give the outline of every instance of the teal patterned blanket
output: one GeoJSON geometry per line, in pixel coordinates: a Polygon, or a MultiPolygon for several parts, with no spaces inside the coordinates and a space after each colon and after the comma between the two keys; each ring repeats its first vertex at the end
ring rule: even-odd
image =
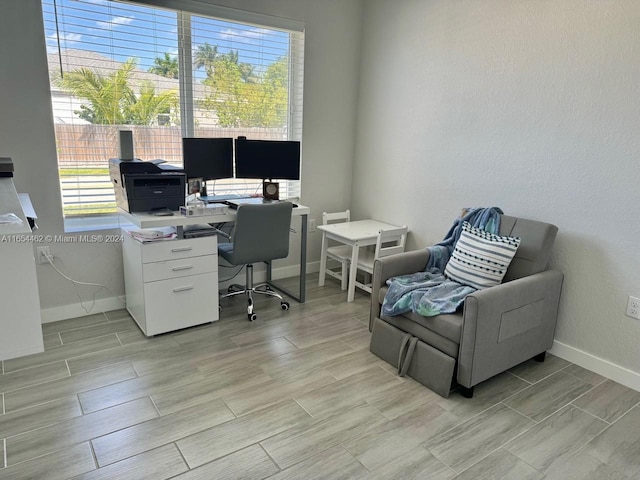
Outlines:
{"type": "Polygon", "coordinates": [[[496,207],[467,209],[465,214],[456,219],[450,230],[442,241],[436,245],[428,248],[430,254],[425,270],[412,274],[393,277],[387,280],[388,290],[385,296],[382,308],[382,314],[389,316],[399,315],[411,311],[423,316],[433,316],[449,313],[454,313],[464,301],[468,294],[473,293],[475,289],[447,279],[443,273],[447,263],[460,236],[463,222],[468,222],[473,226],[495,234],[499,232],[501,209],[496,207]]]}

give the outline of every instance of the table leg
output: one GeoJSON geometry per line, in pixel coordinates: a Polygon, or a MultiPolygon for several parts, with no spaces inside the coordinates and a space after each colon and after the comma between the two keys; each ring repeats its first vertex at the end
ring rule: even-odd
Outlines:
{"type": "Polygon", "coordinates": [[[307,251],[308,215],[301,215],[301,233],[300,256],[299,292],[297,297],[295,293],[294,293],[277,284],[272,278],[272,262],[265,262],[267,266],[267,283],[277,290],[288,295],[300,303],[305,303],[306,293],[306,273],[307,251]]]}
{"type": "Polygon", "coordinates": [[[301,218],[301,235],[300,268],[299,291],[299,299],[300,303],[304,303],[306,298],[306,279],[307,257],[307,248],[308,216],[304,214],[301,218]]]}
{"type": "Polygon", "coordinates": [[[352,246],[352,256],[351,261],[349,278],[348,285],[348,289],[347,302],[354,302],[355,292],[355,286],[357,270],[358,259],[359,251],[359,246],[357,242],[352,246]]]}
{"type": "Polygon", "coordinates": [[[327,247],[328,249],[326,234],[324,231],[322,235],[321,248],[321,252],[319,272],[319,281],[318,286],[325,286],[326,269],[327,247]]]}

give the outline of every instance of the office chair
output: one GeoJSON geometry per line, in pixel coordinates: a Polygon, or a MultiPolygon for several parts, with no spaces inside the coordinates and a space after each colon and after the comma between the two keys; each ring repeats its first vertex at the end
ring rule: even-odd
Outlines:
{"type": "Polygon", "coordinates": [[[220,299],[243,294],[247,295],[247,316],[250,321],[254,321],[257,317],[253,310],[254,306],[253,294],[259,294],[271,296],[280,299],[282,310],[288,310],[290,306],[281,295],[275,292],[266,284],[253,285],[253,264],[257,262],[269,263],[273,260],[287,257],[289,252],[289,236],[292,213],[292,204],[288,202],[258,204],[242,204],[238,207],[232,243],[219,243],[218,248],[219,255],[232,265],[246,265],[246,286],[236,285],[230,286],[227,294],[222,295],[220,299]]]}

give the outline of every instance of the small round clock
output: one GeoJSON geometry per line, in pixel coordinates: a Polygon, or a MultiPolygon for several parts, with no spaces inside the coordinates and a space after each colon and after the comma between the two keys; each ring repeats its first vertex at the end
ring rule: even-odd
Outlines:
{"type": "Polygon", "coordinates": [[[263,184],[263,198],[270,200],[279,200],[279,183],[275,182],[269,182],[265,181],[263,184]]]}

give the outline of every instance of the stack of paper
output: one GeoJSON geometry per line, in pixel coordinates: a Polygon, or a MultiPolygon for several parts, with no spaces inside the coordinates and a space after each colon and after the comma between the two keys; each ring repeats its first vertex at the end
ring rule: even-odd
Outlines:
{"type": "Polygon", "coordinates": [[[176,238],[176,232],[175,227],[158,227],[160,228],[144,229],[126,229],[127,233],[133,238],[143,243],[167,240],[176,238]]]}

